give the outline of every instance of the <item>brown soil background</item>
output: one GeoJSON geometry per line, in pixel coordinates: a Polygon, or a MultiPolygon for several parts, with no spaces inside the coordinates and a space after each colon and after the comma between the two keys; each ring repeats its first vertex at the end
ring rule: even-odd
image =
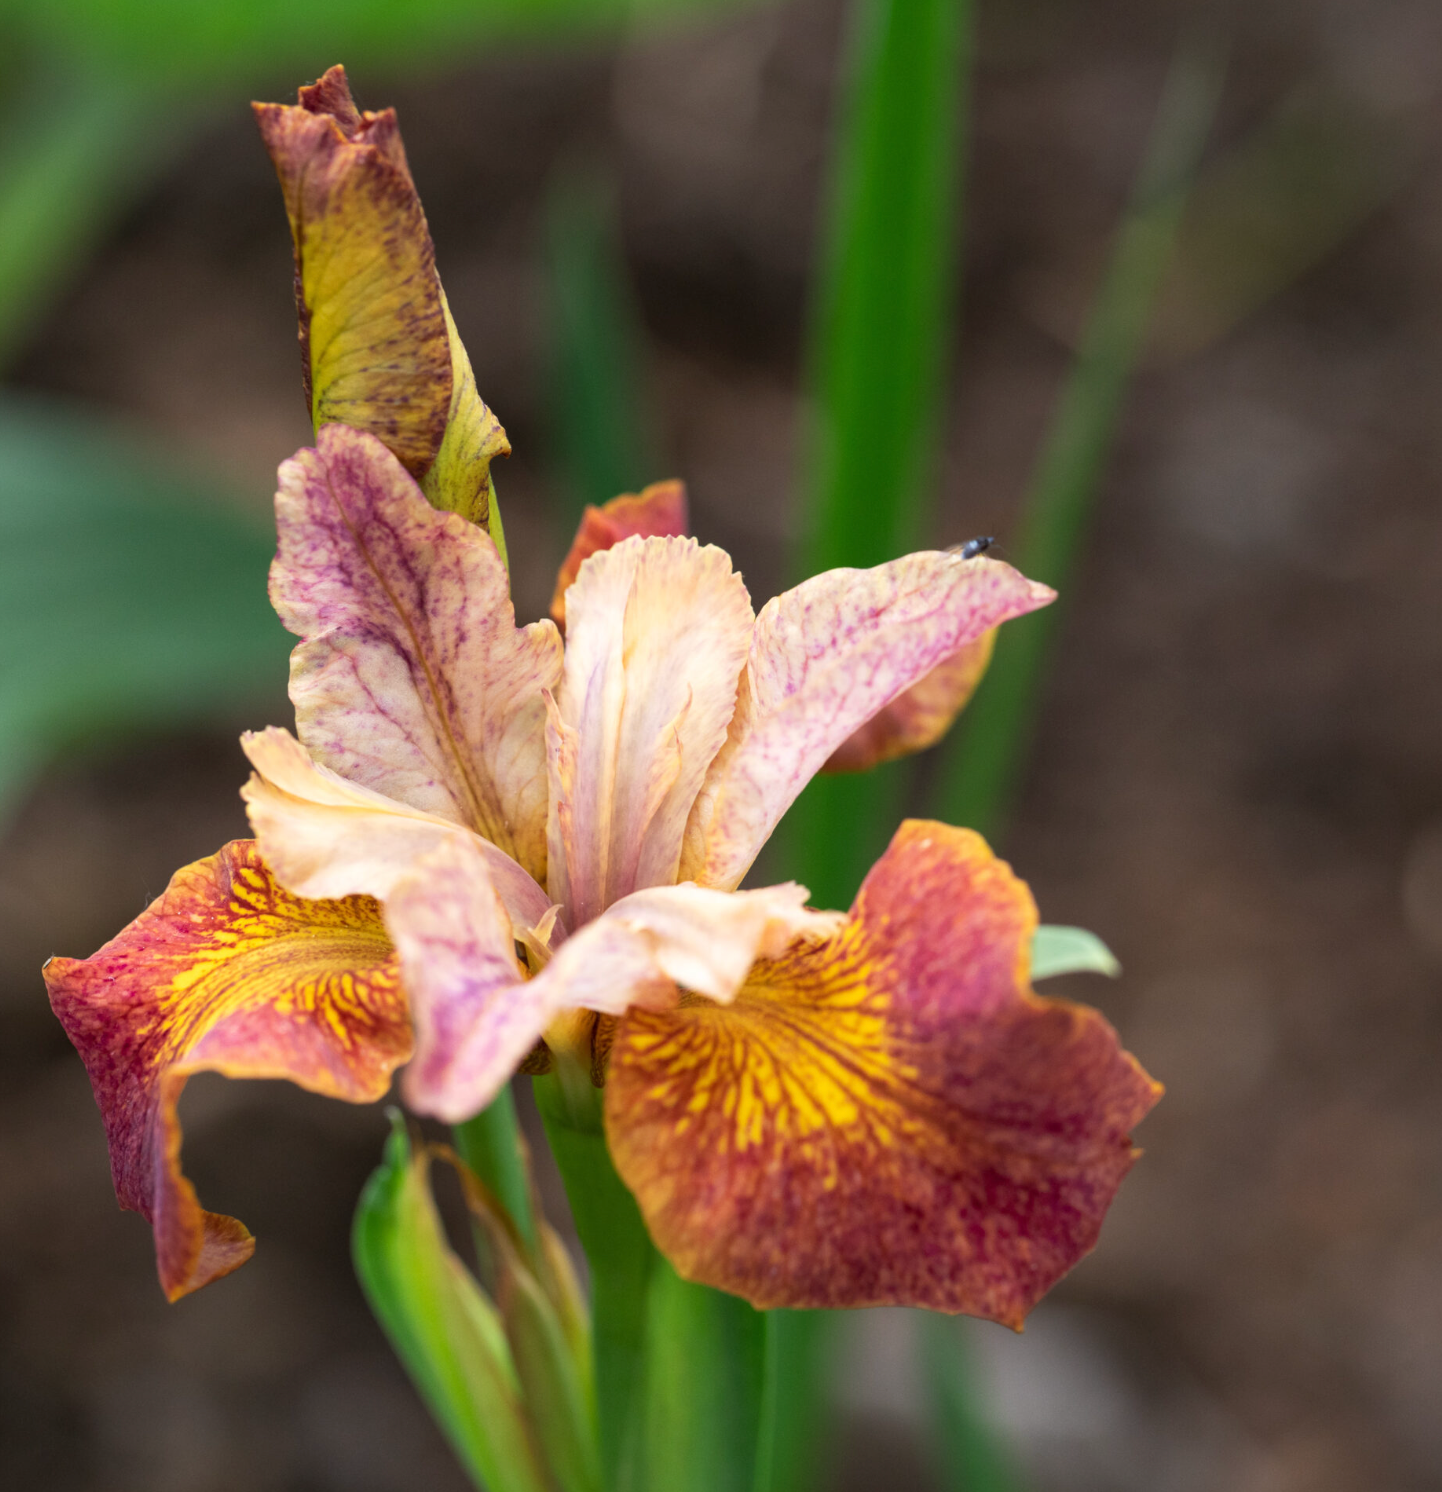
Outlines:
{"type": "MultiPolygon", "coordinates": [[[[1415,1491],[1442,1486],[1442,468],[1442,28],[1430,0],[1259,0],[1241,13],[1215,148],[1223,151],[1293,85],[1317,77],[1407,116],[1412,155],[1401,187],[1333,252],[1243,325],[1138,379],[1078,576],[1008,852],[1050,920],[1100,930],[1127,968],[1119,984],[1079,980],[1066,991],[1100,1005],[1170,1093],[1138,1137],[1147,1149],[1091,1257],[1037,1313],[1025,1338],[972,1331],[981,1389],[1040,1490],[1415,1491]]],[[[147,1228],[114,1207],[99,1124],[82,1069],[47,1011],[37,969],[48,953],[87,954],[161,890],[171,870],[243,832],[240,755],[228,723],[213,733],[158,739],[55,766],[0,844],[0,1463],[5,1486],[71,1492],[437,1492],[463,1484],[364,1310],[346,1259],[349,1215],[382,1137],[383,1118],[273,1085],[197,1080],[186,1100],[187,1166],[208,1205],[242,1216],[262,1240],[255,1261],[234,1278],[172,1309],[156,1290],[147,1228]]],[[[540,614],[566,540],[545,415],[543,190],[557,162],[582,156],[615,170],[629,270],[643,316],[659,470],[689,481],[697,533],[734,551],[758,602],[786,581],[802,323],[840,28],[834,0],[801,0],[700,29],[584,52],[512,51],[444,76],[354,79],[363,104],[397,103],[452,302],[479,376],[517,451],[500,476],[521,612],[540,614]]],[[[940,542],[1008,528],[1068,359],[1067,343],[1140,151],[1175,34],[1196,5],[1004,0],[984,5],[960,343],[947,414],[940,542]]],[[[308,437],[297,381],[285,225],[268,165],[239,98],[124,222],[38,337],[18,382],[99,402],[218,469],[263,510],[276,462],[308,437]]],[[[904,1312],[857,1317],[845,1367],[835,1489],[928,1489],[904,1312]]],[[[288,721],[280,680],[268,719],[288,721]]]]}

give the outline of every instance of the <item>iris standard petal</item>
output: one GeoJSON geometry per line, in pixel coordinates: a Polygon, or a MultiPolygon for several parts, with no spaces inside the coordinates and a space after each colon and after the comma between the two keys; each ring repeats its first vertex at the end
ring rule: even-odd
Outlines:
{"type": "Polygon", "coordinates": [[[657,1012],[631,1010],[616,1027],[604,1102],[609,1146],[656,1242],[682,1275],[743,1296],[760,1308],[905,1304],[984,1316],[1016,1326],[1044,1292],[1093,1246],[1108,1205],[1135,1156],[1128,1134],[1160,1093],[1095,1011],[1031,994],[1027,955],[1037,916],[1028,890],[970,831],[906,822],[868,877],[844,926],[830,939],[758,965],[734,1004],[724,1008],[702,1000],[657,1012]]]}
{"type": "Polygon", "coordinates": [[[565,597],[583,562],[593,554],[603,551],[631,536],[684,536],[688,530],[688,512],[685,486],[681,481],[672,480],[650,485],[637,494],[622,494],[599,508],[587,505],[570,549],[559,570],[549,613],[559,626],[565,627],[565,597]]]}
{"type": "Polygon", "coordinates": [[[251,841],[235,841],[213,856],[177,871],[166,891],[139,918],[88,960],[53,958],[44,968],[52,1006],[85,1063],[106,1127],[114,1182],[120,1204],[153,1222],[161,1284],[172,1301],[239,1267],[253,1253],[254,1239],[238,1220],[203,1210],[180,1168],[181,1132],[175,1109],[189,1074],[210,1069],[232,1077],[287,1078],[312,1091],[354,1102],[376,1101],[388,1090],[391,1072],[411,1056],[411,1030],[395,955],[373,899],[314,900],[297,899],[277,885],[251,841]]]}
{"type": "Polygon", "coordinates": [[[428,813],[467,825],[511,856],[538,880],[544,879],[547,795],[544,692],[560,681],[562,642],[549,619],[517,629],[505,569],[490,538],[454,515],[435,512],[393,456],[375,438],[337,424],[322,429],[315,447],[282,464],[276,504],[280,543],[271,575],[271,598],[286,627],[303,639],[292,655],[291,688],[299,735],[316,760],[353,782],[428,813]]]}
{"type": "Polygon", "coordinates": [[[631,538],[586,560],[567,594],[568,629],[562,684],[549,716],[548,745],[550,774],[549,891],[566,908],[574,930],[635,889],[674,883],[687,816],[710,763],[724,742],[754,621],[746,590],[723,551],[682,537],[631,538]]]}
{"type": "Polygon", "coordinates": [[[998,561],[935,551],[913,554],[866,571],[841,569],[823,573],[769,602],[759,615],[727,740],[710,767],[687,824],[679,875],[704,885],[737,886],[783,814],[811,778],[852,733],[936,667],[1004,621],[1050,603],[1055,593],[998,561]]]}
{"type": "Polygon", "coordinates": [[[332,897],[360,894],[386,899],[397,879],[419,859],[448,839],[463,838],[474,842],[517,932],[538,925],[551,905],[544,891],[519,865],[496,846],[448,820],[429,815],[350,782],[315,763],[289,732],[274,727],[242,736],[242,746],[256,771],[241,791],[264,858],[281,884],[299,896],[332,897]]]}
{"type": "Polygon", "coordinates": [[[829,772],[857,772],[927,749],[942,738],[971,697],[990,663],[997,632],[990,630],[942,662],[857,729],[831,753],[822,770],[829,772]]]}

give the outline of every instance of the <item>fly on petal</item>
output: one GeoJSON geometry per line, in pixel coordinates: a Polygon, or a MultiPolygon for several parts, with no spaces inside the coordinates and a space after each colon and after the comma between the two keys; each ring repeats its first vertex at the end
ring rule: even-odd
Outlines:
{"type": "Polygon", "coordinates": [[[373,899],[310,901],[288,895],[272,878],[251,841],[235,841],[213,856],[178,871],[165,892],[139,918],[88,960],[53,958],[44,969],[52,1006],[86,1065],[104,1121],[118,1200],[153,1223],[161,1286],[172,1301],[241,1266],[254,1251],[253,1237],[237,1219],[204,1211],[180,1167],[181,1131],[175,1108],[189,1075],[203,1070],[248,1078],[287,1078],[312,1091],[353,1102],[372,1102],[386,1093],[393,1070],[411,1057],[412,1037],[397,961],[373,899]]]}
{"type": "Polygon", "coordinates": [[[769,602],[759,615],[725,744],[711,765],[688,820],[679,876],[727,889],[738,884],[790,804],[847,738],[906,690],[1002,622],[1050,603],[1055,593],[998,561],[922,551],[865,571],[838,569],[818,575],[769,602]]]}
{"type": "Polygon", "coordinates": [[[806,944],[756,968],[732,1006],[693,999],[670,1011],[628,1011],[614,1031],[605,1103],[608,1144],[657,1244],[683,1276],[744,1296],[760,1309],[906,1304],[983,1316],[1016,1326],[1047,1289],[1093,1246],[1111,1198],[1136,1156],[1128,1134],[1160,1093],[1094,1010],[1032,995],[1026,975],[1036,913],[1028,891],[973,833],[933,823],[908,822],[869,875],[846,922],[828,941],[806,944]]]}

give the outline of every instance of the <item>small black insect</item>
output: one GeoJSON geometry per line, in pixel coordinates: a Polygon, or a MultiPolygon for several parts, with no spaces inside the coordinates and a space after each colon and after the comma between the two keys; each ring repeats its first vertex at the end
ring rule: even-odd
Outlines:
{"type": "Polygon", "coordinates": [[[982,554],[990,548],[995,542],[994,536],[978,536],[958,546],[953,546],[949,552],[958,553],[962,559],[970,559],[982,554]]]}

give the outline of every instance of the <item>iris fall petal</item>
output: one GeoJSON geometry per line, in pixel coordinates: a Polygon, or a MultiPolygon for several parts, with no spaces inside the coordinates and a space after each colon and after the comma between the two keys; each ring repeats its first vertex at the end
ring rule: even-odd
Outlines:
{"type": "Polygon", "coordinates": [[[866,880],[847,921],[833,937],[758,965],[732,1006],[692,1000],[668,1011],[629,1011],[616,1029],[606,1090],[606,1132],[618,1169],[635,1194],[656,1243],[683,1275],[744,1296],[759,1308],[907,1304],[984,1316],[1014,1325],[1094,1243],[1109,1201],[1136,1156],[1128,1134],[1160,1093],[1095,1011],[1033,996],[1026,976],[1035,911],[1027,888],[969,831],[909,821],[866,880]]]}
{"type": "Polygon", "coordinates": [[[252,1254],[255,1242],[239,1220],[203,1210],[180,1168],[181,1131],[175,1109],[189,1075],[208,1070],[238,1078],[287,1078],[312,1091],[354,1102],[375,1101],[387,1091],[392,1071],[411,1056],[411,1030],[396,959],[373,899],[301,900],[284,891],[269,874],[252,841],[235,841],[210,858],[179,870],[164,893],[139,918],[88,960],[54,958],[44,969],[52,1006],[85,1063],[106,1127],[114,1182],[120,1204],[152,1221],[161,1284],[172,1301],[241,1266],[252,1254]]]}

